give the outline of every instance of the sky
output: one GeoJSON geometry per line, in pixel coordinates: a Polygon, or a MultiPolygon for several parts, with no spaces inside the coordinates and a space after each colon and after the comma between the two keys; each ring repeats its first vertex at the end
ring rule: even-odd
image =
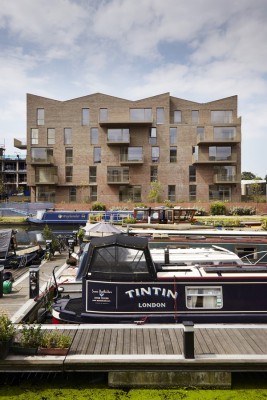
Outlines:
{"type": "Polygon", "coordinates": [[[267,0],[48,0],[0,0],[0,144],[6,147],[5,155],[26,153],[13,147],[14,138],[26,140],[26,93],[62,101],[96,93],[102,93],[130,100],[136,100],[169,92],[171,96],[201,103],[238,95],[238,116],[242,116],[242,171],[249,171],[262,178],[267,175],[267,117],[267,0]]]}

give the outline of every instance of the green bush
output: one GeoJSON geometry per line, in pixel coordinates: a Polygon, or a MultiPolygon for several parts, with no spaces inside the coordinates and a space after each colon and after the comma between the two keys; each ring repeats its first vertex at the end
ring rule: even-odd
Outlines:
{"type": "Polygon", "coordinates": [[[94,202],[92,205],[92,211],[106,211],[106,207],[105,204],[104,204],[100,202],[94,202]]]}
{"type": "Polygon", "coordinates": [[[134,224],[136,221],[134,218],[129,216],[129,217],[124,218],[123,221],[124,224],[134,224]]]}
{"type": "Polygon", "coordinates": [[[210,214],[213,215],[225,215],[226,211],[226,207],[224,203],[219,201],[216,201],[212,203],[210,207],[210,214]]]}
{"type": "Polygon", "coordinates": [[[230,215],[255,215],[256,213],[256,209],[253,207],[233,207],[229,212],[230,215]]]}

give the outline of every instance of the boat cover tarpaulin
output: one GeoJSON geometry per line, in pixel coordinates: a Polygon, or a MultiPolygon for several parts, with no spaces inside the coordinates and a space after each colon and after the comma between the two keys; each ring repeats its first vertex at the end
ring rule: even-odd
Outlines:
{"type": "Polygon", "coordinates": [[[4,230],[0,230],[0,259],[5,259],[8,253],[9,248],[11,240],[12,234],[12,229],[2,229],[4,230]]]}

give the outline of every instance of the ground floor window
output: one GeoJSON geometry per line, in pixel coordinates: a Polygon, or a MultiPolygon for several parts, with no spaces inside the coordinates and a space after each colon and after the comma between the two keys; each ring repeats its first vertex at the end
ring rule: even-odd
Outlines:
{"type": "Polygon", "coordinates": [[[209,188],[209,200],[216,200],[227,201],[231,201],[231,187],[226,185],[210,185],[209,188]]]}
{"type": "Polygon", "coordinates": [[[76,202],[76,197],[77,191],[76,187],[73,187],[69,188],[69,201],[72,202],[76,202]]]}
{"type": "Polygon", "coordinates": [[[175,189],[175,185],[168,185],[168,200],[172,202],[175,202],[176,198],[175,189]]]}
{"type": "Polygon", "coordinates": [[[131,201],[136,202],[140,202],[141,200],[141,186],[120,186],[119,191],[119,201],[124,202],[131,201]]]}
{"type": "Polygon", "coordinates": [[[91,186],[90,189],[90,201],[97,201],[97,186],[91,186]]]}
{"type": "Polygon", "coordinates": [[[196,190],[197,186],[195,185],[189,185],[189,201],[196,201],[196,190]]]}
{"type": "Polygon", "coordinates": [[[55,189],[53,186],[45,185],[41,185],[36,187],[36,201],[39,202],[55,202],[56,192],[55,194],[55,189]]]}
{"type": "Polygon", "coordinates": [[[219,309],[223,307],[222,294],[222,287],[200,287],[194,286],[196,287],[186,287],[186,307],[190,309],[219,309]]]}

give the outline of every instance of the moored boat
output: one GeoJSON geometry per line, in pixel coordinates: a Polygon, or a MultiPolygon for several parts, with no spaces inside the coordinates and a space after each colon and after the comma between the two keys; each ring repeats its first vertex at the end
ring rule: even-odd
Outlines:
{"type": "Polygon", "coordinates": [[[98,322],[102,323],[111,322],[134,322],[138,323],[149,322],[181,322],[187,320],[200,323],[217,322],[267,322],[267,300],[265,294],[267,287],[267,265],[254,265],[245,263],[235,254],[222,248],[177,249],[173,256],[170,248],[168,254],[157,249],[152,254],[146,238],[113,235],[108,237],[92,239],[76,278],[82,281],[82,290],[79,296],[72,298],[58,297],[52,307],[53,318],[66,322],[83,323],[98,322]]]}

